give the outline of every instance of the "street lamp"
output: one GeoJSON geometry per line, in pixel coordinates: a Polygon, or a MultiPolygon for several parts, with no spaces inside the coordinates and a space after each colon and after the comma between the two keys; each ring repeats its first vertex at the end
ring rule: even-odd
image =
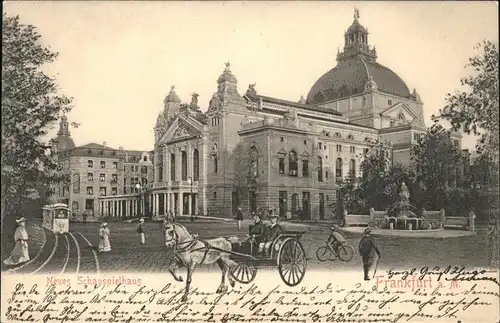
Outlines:
{"type": "MultiPolygon", "coordinates": [[[[191,205],[188,205],[188,211],[190,207],[191,208],[191,212],[190,217],[191,215],[191,220],[193,223],[194,219],[192,207],[193,191],[193,181],[191,177],[188,177],[187,181],[190,186],[190,191],[191,205]]],[[[189,199],[188,202],[189,204],[189,199]]]]}
{"type": "Polygon", "coordinates": [[[138,209],[137,211],[138,215],[141,215],[141,206],[142,192],[142,188],[140,184],[138,182],[135,187],[138,193],[138,209]]]}

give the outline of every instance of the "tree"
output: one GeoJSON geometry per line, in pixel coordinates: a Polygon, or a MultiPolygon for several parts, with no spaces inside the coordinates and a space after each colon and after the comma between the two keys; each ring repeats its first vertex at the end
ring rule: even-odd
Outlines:
{"type": "MultiPolygon", "coordinates": [[[[493,236],[490,240],[490,250],[499,243],[499,189],[498,185],[499,171],[499,98],[498,62],[499,58],[498,45],[490,41],[484,41],[475,48],[481,52],[469,59],[468,67],[472,69],[471,75],[461,79],[461,85],[466,88],[461,91],[457,91],[454,95],[448,93],[446,106],[440,111],[441,116],[450,121],[455,129],[462,128],[465,133],[479,135],[480,139],[477,148],[478,152],[483,153],[490,162],[488,168],[488,175],[495,179],[482,188],[482,195],[488,196],[490,222],[497,227],[492,231],[493,236]]],[[[497,259],[490,257],[490,265],[497,266],[497,259]]]]}
{"type": "Polygon", "coordinates": [[[427,209],[438,210],[447,206],[449,201],[455,193],[455,189],[459,180],[459,174],[460,168],[463,169],[463,160],[460,148],[455,143],[451,135],[451,131],[444,128],[439,123],[435,122],[427,131],[426,136],[420,138],[417,145],[412,148],[411,161],[412,159],[412,168],[415,173],[415,180],[422,189],[422,194],[419,199],[419,206],[427,209]]]}
{"type": "Polygon", "coordinates": [[[2,177],[2,207],[1,211],[2,219],[7,215],[16,213],[23,202],[33,190],[37,190],[40,183],[56,182],[63,179],[58,175],[56,162],[47,152],[49,146],[42,138],[46,136],[54,122],[58,119],[61,112],[67,112],[71,110],[71,99],[58,94],[59,89],[54,79],[45,74],[42,69],[43,65],[54,61],[58,55],[41,45],[41,36],[34,26],[21,24],[18,16],[10,17],[3,14],[2,57],[2,163],[1,167],[2,177]]]}

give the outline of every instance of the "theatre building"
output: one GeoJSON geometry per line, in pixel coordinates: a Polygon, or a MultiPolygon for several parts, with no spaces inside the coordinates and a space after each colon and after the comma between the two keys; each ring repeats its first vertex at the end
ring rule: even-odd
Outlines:
{"type": "MultiPolygon", "coordinates": [[[[416,90],[410,91],[405,82],[393,71],[377,62],[377,53],[369,44],[368,30],[359,23],[359,13],[356,13],[352,24],[345,33],[344,50],[337,54],[337,64],[318,79],[312,86],[306,98],[291,102],[258,93],[255,84],[249,85],[245,93],[239,94],[236,77],[228,63],[217,81],[217,87],[204,114],[197,106],[197,94],[193,98],[194,104],[182,104],[173,86],[165,99],[155,127],[154,160],[154,182],[150,190],[153,215],[161,216],[170,210],[175,214],[198,215],[233,217],[239,205],[246,214],[261,208],[268,209],[275,208],[282,217],[301,211],[307,218],[320,219],[326,216],[326,208],[338,199],[338,183],[350,175],[359,176],[359,167],[364,155],[377,140],[387,144],[391,152],[387,157],[394,162],[406,163],[410,162],[410,149],[425,131],[423,102],[416,90]]],[[[460,143],[460,134],[455,135],[460,143]]]]}

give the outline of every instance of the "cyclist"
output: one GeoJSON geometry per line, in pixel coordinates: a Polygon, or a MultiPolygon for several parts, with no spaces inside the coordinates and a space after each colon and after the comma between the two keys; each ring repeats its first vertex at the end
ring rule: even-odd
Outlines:
{"type": "Polygon", "coordinates": [[[332,246],[333,250],[337,251],[337,248],[342,245],[346,242],[345,238],[339,233],[339,227],[338,225],[334,225],[330,228],[331,232],[329,237],[326,243],[332,246]]]}

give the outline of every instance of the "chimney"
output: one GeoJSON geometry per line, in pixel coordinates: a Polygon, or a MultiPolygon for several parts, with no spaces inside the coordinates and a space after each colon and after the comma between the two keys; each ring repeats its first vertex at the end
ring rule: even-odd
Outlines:
{"type": "Polygon", "coordinates": [[[105,147],[106,147],[106,140],[105,142],[104,140],[102,145],[105,147]]]}
{"type": "Polygon", "coordinates": [[[119,148],[120,151],[123,151],[124,149],[123,145],[122,147],[121,145],[119,148]]]}

